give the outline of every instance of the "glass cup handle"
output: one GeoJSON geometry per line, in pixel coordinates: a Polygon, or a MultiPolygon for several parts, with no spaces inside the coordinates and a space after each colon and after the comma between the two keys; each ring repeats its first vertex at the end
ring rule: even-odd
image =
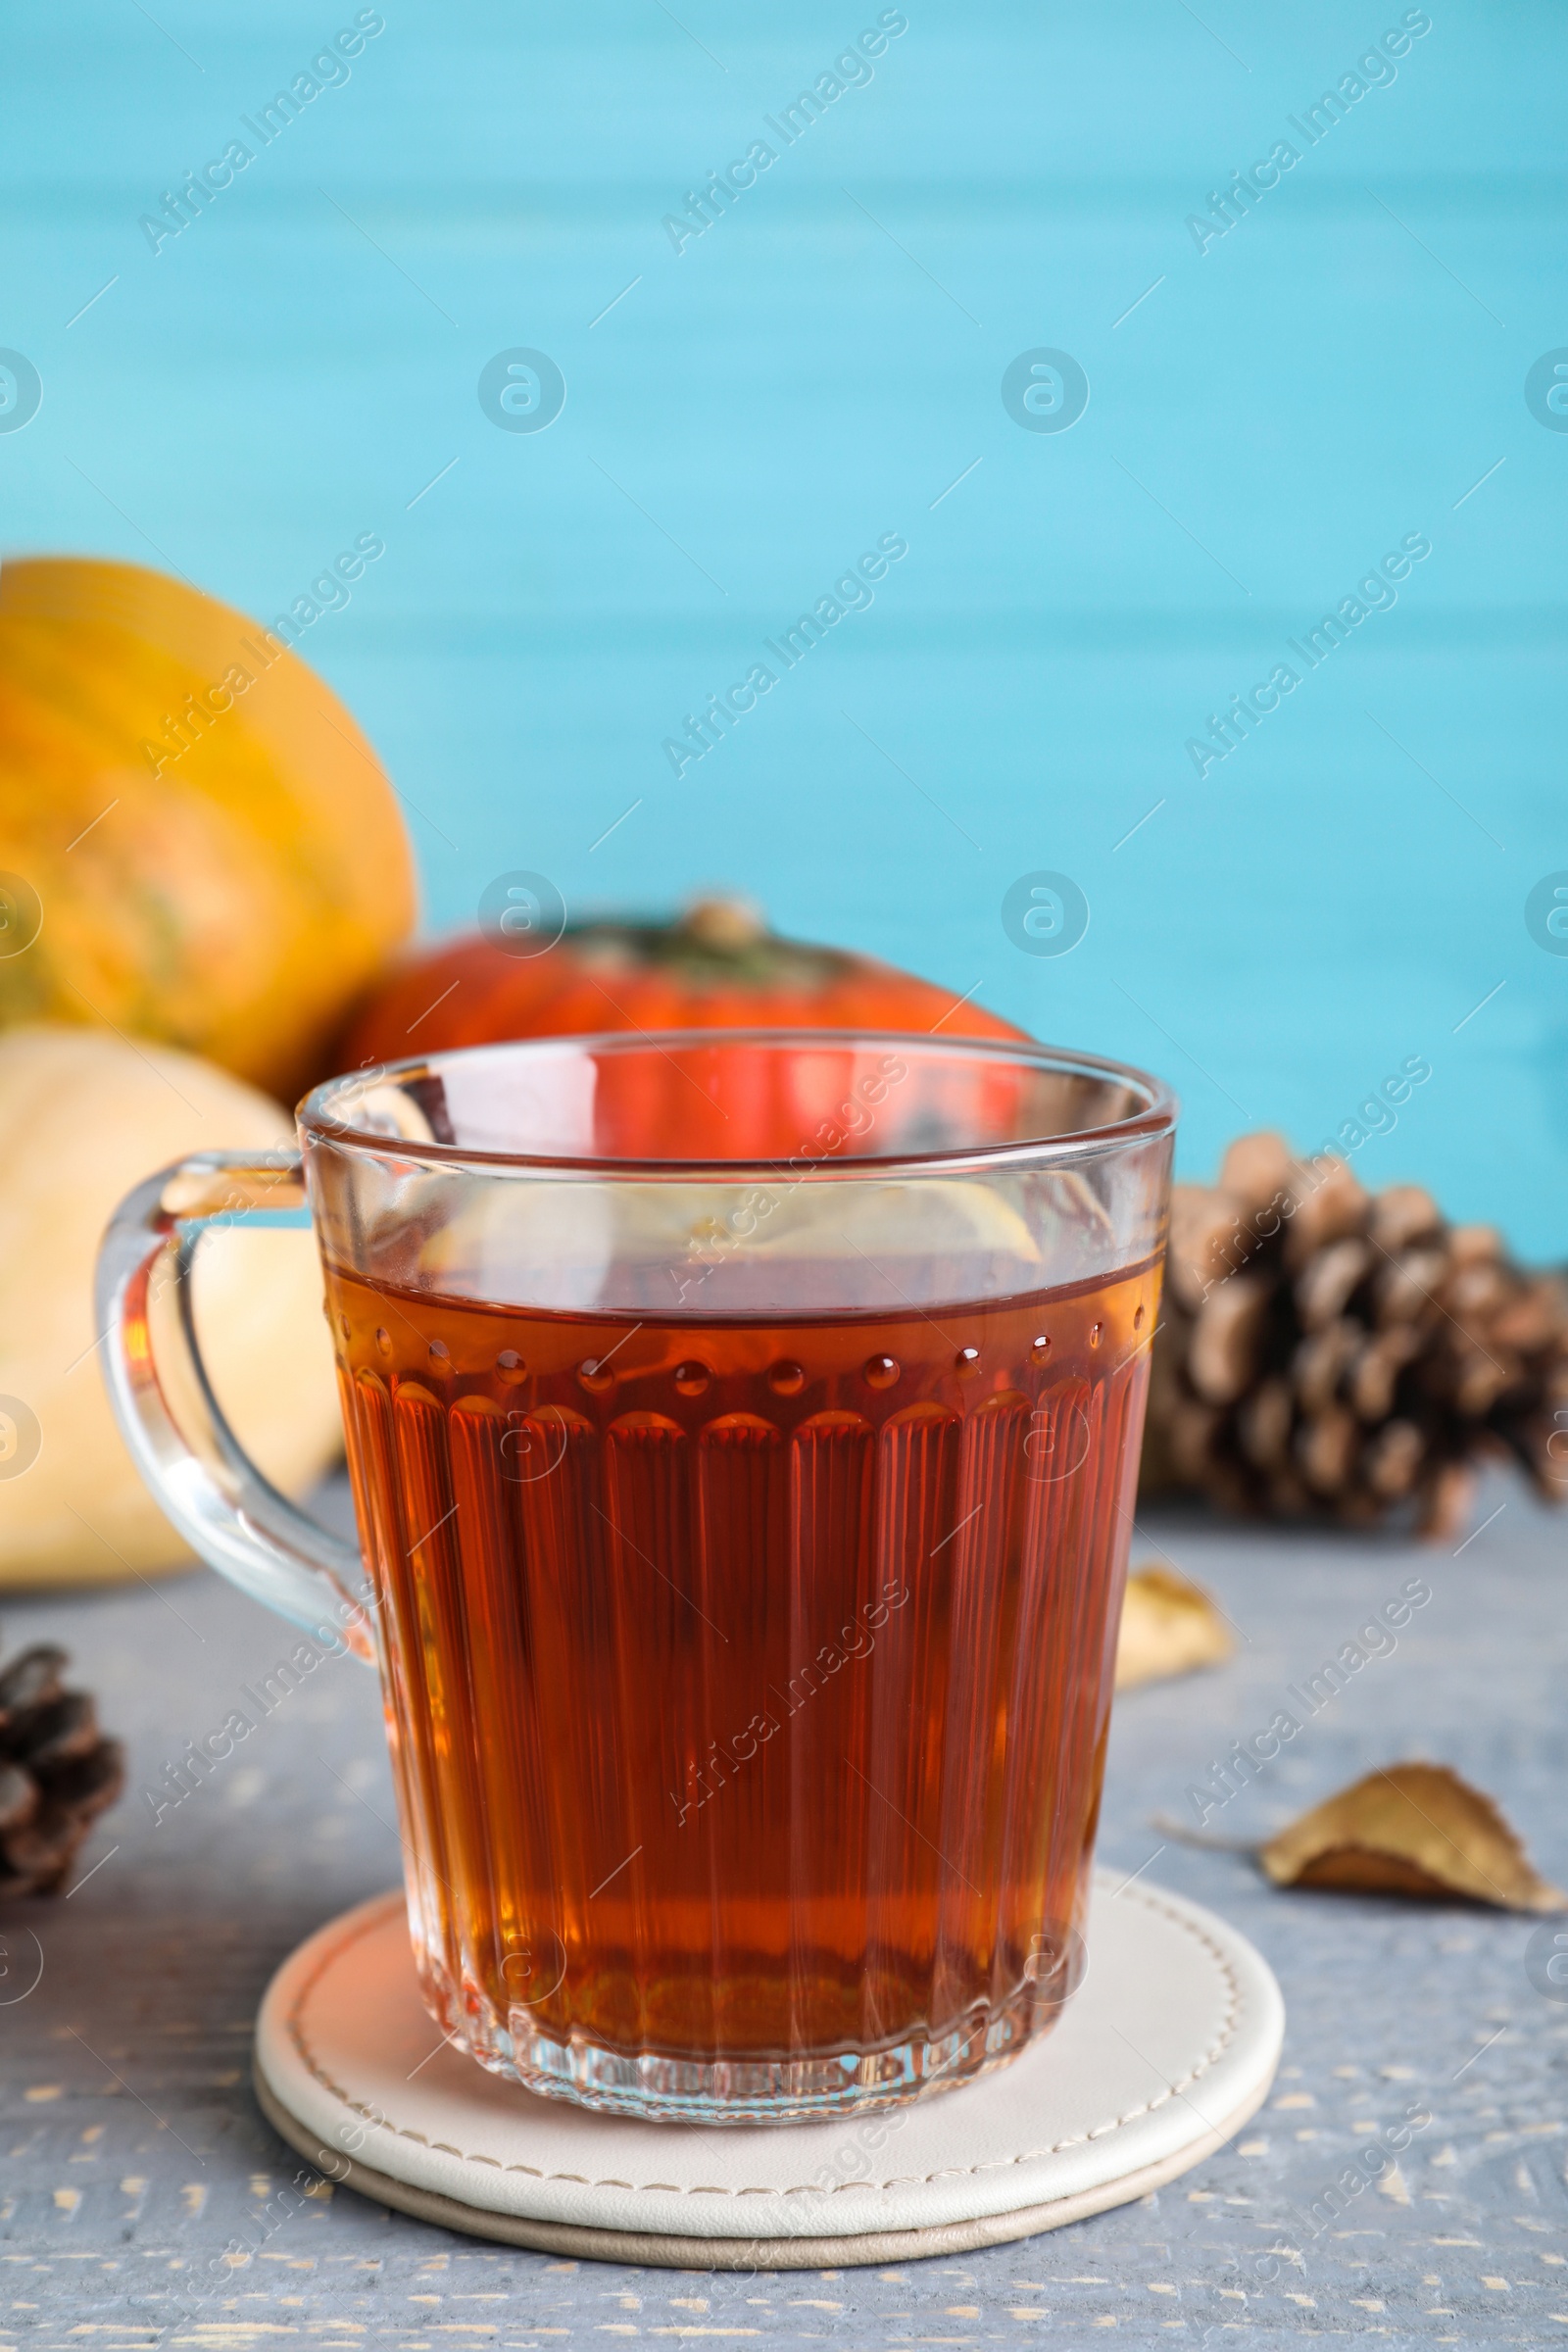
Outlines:
{"type": "Polygon", "coordinates": [[[190,1275],[204,1231],[236,1222],[307,1228],[311,1221],[298,1150],[268,1152],[210,1152],[189,1156],[139,1185],[117,1209],[100,1248],[97,1280],[97,1327],[106,1337],[106,1379],[116,1416],[132,1457],[161,1509],[196,1551],[242,1590],[329,1643],[340,1642],[368,1663],[376,1660],[370,1598],[361,1554],[297,1508],[266,1480],[239,1445],[215,1396],[196,1341],[190,1275]]]}

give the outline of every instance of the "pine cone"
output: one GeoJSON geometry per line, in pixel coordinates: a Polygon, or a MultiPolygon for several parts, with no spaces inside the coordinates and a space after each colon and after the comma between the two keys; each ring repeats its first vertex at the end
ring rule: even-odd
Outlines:
{"type": "Polygon", "coordinates": [[[123,1783],[123,1754],[120,1742],[100,1737],[92,1697],[66,1690],[60,1677],[70,1661],[65,1650],[40,1645],[21,1653],[0,1674],[0,1897],[58,1891],[95,1818],[117,1800],[123,1783]]]}
{"type": "Polygon", "coordinates": [[[1369,1195],[1341,1158],[1294,1159],[1282,1137],[1259,1133],[1231,1145],[1216,1187],[1176,1186],[1173,1196],[1163,1313],[1154,1346],[1143,1474],[1145,1491],[1195,1490],[1239,1514],[1285,1518],[1326,1516],[1360,1525],[1401,1512],[1434,1539],[1458,1531],[1469,1515],[1476,1460],[1490,1452],[1518,1460],[1544,1497],[1560,1498],[1568,1485],[1568,1289],[1556,1278],[1517,1267],[1491,1227],[1447,1225],[1426,1192],[1406,1184],[1369,1195]]]}

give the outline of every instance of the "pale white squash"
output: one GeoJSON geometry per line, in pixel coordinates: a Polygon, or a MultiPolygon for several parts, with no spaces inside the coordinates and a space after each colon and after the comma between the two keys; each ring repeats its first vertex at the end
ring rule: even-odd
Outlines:
{"type": "MultiPolygon", "coordinates": [[[[194,1150],[270,1148],[293,1141],[292,1120],[276,1102],[215,1065],[173,1050],[95,1029],[31,1025],[0,1032],[0,1588],[108,1582],[191,1561],[143,1484],[117,1430],[100,1370],[104,1346],[94,1322],[92,1292],[97,1246],[110,1215],[136,1182],[194,1150]],[[18,1399],[33,1422],[11,1412],[6,1399],[18,1399]]],[[[206,1238],[197,1260],[195,1313],[214,1387],[238,1435],[271,1482],[298,1497],[329,1467],[341,1444],[333,1361],[313,1237],[303,1232],[226,1228],[206,1238]]]]}

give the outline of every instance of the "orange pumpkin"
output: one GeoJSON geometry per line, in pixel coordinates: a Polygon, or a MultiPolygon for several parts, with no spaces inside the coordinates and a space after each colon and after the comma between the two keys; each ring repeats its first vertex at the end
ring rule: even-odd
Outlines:
{"type": "Polygon", "coordinates": [[[318,1073],[347,1010],[411,928],[416,907],[412,854],[390,782],[347,709],[275,634],[179,582],[129,564],[72,559],[8,562],[0,573],[0,1025],[47,1019],[133,1032],[203,1055],[288,1101],[318,1073]]]}
{"type": "MultiPolygon", "coordinates": [[[[954,1038],[1022,1039],[1027,1033],[942,987],[854,953],[791,941],[770,933],[756,908],[735,900],[705,898],[672,922],[601,921],[566,927],[554,948],[521,957],[478,934],[466,935],[407,960],[365,1007],[342,1043],[340,1065],[350,1069],[450,1049],[534,1036],[748,1028],[887,1031],[954,1038]]],[[[701,1054],[602,1068],[595,1102],[601,1149],[661,1157],[677,1137],[682,1156],[763,1157],[794,1152],[847,1091],[853,1071],[847,1053],[826,1051],[785,1085],[762,1083],[755,1099],[721,1109],[706,1086],[701,1054]]]]}
{"type": "Polygon", "coordinates": [[[769,932],[758,910],[742,901],[704,898],[673,922],[601,921],[566,927],[555,948],[520,957],[478,934],[466,934],[407,959],[364,1006],[344,1040],[342,1065],[351,1068],[452,1048],[532,1036],[732,1027],[859,1029],[1018,1039],[1027,1033],[939,986],[858,954],[787,940],[769,932]]]}

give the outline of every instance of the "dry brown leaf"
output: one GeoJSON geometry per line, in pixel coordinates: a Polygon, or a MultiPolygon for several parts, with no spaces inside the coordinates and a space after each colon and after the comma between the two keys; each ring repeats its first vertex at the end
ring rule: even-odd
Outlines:
{"type": "Polygon", "coordinates": [[[1257,1856],[1266,1875],[1277,1886],[1401,1893],[1443,1899],[1458,1896],[1505,1909],[1544,1913],[1568,1909],[1568,1896],[1543,1880],[1532,1866],[1519,1839],[1494,1801],[1446,1766],[1404,1761],[1381,1769],[1335,1794],[1274,1836],[1257,1856]]]}
{"type": "Polygon", "coordinates": [[[1225,1660],[1235,1649],[1235,1641],[1230,1629],[1205,1592],[1173,1570],[1152,1564],[1130,1573],[1127,1583],[1117,1650],[1114,1687],[1118,1690],[1225,1660]]]}

